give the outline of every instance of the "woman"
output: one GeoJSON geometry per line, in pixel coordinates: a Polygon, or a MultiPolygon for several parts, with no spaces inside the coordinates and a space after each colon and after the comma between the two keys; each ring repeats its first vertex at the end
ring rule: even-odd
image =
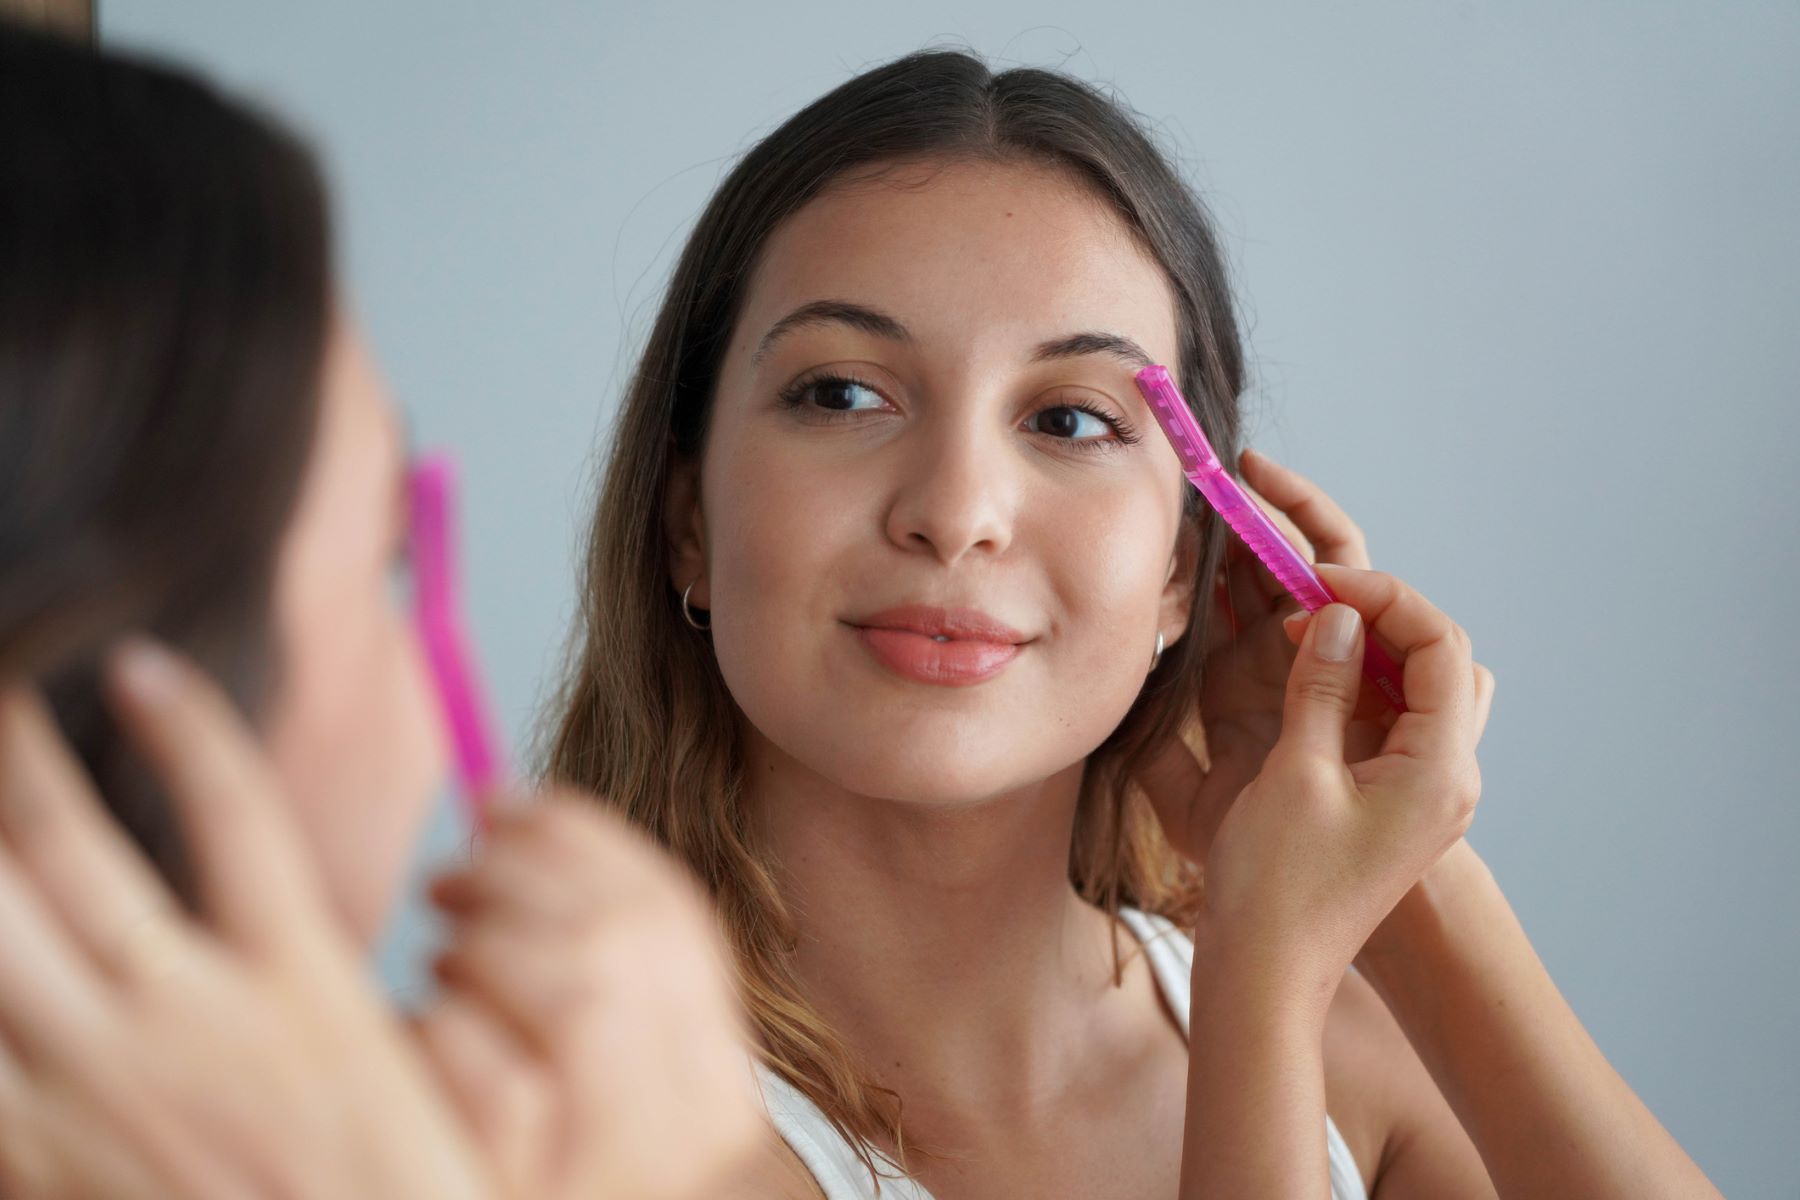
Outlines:
{"type": "Polygon", "coordinates": [[[1367,571],[1359,533],[1319,490],[1268,460],[1245,455],[1241,470],[1313,540],[1339,604],[1299,618],[1204,514],[1131,383],[1144,362],[1169,363],[1217,447],[1236,462],[1244,366],[1225,271],[1204,210],[1124,110],[1092,89],[1050,71],[991,72],[969,55],[927,52],[864,73],[807,107],[757,145],[725,180],[688,240],[623,408],[591,535],[580,655],[564,694],[551,774],[605,798],[687,860],[719,901],[762,1048],[765,1099],[784,1140],[734,1196],[1127,1197],[1225,1195],[1711,1195],[1700,1173],[1605,1063],[1549,982],[1463,834],[1480,791],[1474,754],[1493,691],[1462,630],[1404,583],[1367,571]],[[1411,712],[1394,721],[1356,687],[1365,627],[1403,656],[1411,712]]]}
{"type": "Polygon", "coordinates": [[[501,813],[480,862],[440,882],[437,897],[458,920],[441,999],[410,1033],[371,988],[362,960],[393,895],[443,764],[416,644],[389,590],[408,535],[397,416],[332,288],[325,203],[311,157],[286,134],[180,73],[0,28],[0,1195],[34,1197],[662,1197],[708,1195],[759,1130],[738,1023],[702,896],[638,836],[566,795],[501,813]]]}

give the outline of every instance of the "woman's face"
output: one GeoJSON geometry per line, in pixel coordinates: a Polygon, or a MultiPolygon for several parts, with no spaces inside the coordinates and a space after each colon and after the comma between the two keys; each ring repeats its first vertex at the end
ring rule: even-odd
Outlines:
{"type": "Polygon", "coordinates": [[[367,943],[377,937],[440,778],[444,755],[418,646],[391,592],[394,562],[404,549],[407,526],[404,449],[392,405],[356,330],[340,319],[335,325],[326,355],[318,430],[293,518],[284,536],[276,571],[274,602],[281,668],[280,685],[265,722],[266,744],[327,876],[326,883],[353,932],[367,943]]]}
{"type": "Polygon", "coordinates": [[[1138,366],[1176,359],[1175,311],[1167,278],[1115,215],[1068,176],[1033,165],[956,163],[897,167],[880,179],[841,184],[807,204],[773,234],[750,284],[723,364],[694,504],[691,472],[678,471],[671,487],[675,585],[712,614],[713,644],[726,683],[748,721],[753,756],[774,754],[857,794],[938,803],[979,800],[1039,781],[1085,757],[1119,724],[1143,686],[1159,630],[1170,644],[1185,628],[1194,542],[1178,535],[1184,478],[1132,381],[1138,366]]]}

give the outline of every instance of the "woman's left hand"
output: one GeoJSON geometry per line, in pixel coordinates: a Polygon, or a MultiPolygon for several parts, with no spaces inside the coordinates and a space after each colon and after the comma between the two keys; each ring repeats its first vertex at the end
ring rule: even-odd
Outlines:
{"type": "Polygon", "coordinates": [[[770,1133],[754,1084],[750,1034],[733,987],[730,959],[711,900],[690,872],[602,801],[580,792],[554,789],[524,805],[500,806],[472,864],[435,879],[431,899],[452,920],[453,938],[435,966],[443,991],[416,1026],[428,1055],[513,1196],[545,1200],[584,1197],[666,1200],[719,1195],[770,1133]]]}
{"type": "MultiPolygon", "coordinates": [[[[1187,859],[1204,862],[1214,833],[1232,801],[1258,773],[1280,734],[1286,688],[1297,646],[1282,626],[1285,619],[1302,608],[1237,536],[1230,534],[1224,565],[1214,584],[1213,608],[1205,635],[1203,681],[1197,718],[1204,735],[1206,764],[1182,740],[1172,740],[1138,778],[1160,819],[1165,836],[1187,859]]],[[[1309,560],[1369,570],[1370,560],[1363,532],[1318,484],[1260,453],[1246,449],[1239,461],[1244,488],[1309,560]]],[[[1380,696],[1365,691],[1346,739],[1352,762],[1374,755],[1394,717],[1380,696]]]]}

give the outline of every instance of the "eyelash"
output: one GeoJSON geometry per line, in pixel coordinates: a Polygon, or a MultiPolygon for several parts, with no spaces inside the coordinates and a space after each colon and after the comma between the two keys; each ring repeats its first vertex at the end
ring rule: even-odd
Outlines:
{"type": "MultiPolygon", "coordinates": [[[[1128,423],[1094,405],[1079,400],[1046,406],[1038,412],[1061,408],[1082,412],[1102,421],[1112,430],[1113,439],[1082,438],[1052,438],[1084,453],[1099,453],[1137,444],[1141,436],[1128,423]]],[[[851,373],[830,372],[822,374],[803,377],[787,387],[778,396],[785,409],[796,410],[806,406],[807,398],[815,388],[825,385],[845,385],[859,387],[880,395],[880,389],[851,373]]],[[[849,410],[816,409],[812,416],[825,422],[851,418],[855,413],[849,410]]]]}

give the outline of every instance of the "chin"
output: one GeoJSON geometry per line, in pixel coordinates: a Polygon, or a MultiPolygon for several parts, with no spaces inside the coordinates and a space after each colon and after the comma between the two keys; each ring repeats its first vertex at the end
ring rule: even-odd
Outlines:
{"type": "Polygon", "coordinates": [[[1079,738],[1066,732],[1049,739],[1040,734],[1045,725],[1020,715],[989,721],[968,713],[913,714],[905,719],[846,721],[841,712],[831,725],[790,722],[760,727],[782,755],[833,786],[859,796],[937,807],[970,806],[1037,785],[1081,762],[1110,733],[1110,726],[1079,738]],[[830,728],[830,736],[820,738],[819,729],[830,728]]]}

